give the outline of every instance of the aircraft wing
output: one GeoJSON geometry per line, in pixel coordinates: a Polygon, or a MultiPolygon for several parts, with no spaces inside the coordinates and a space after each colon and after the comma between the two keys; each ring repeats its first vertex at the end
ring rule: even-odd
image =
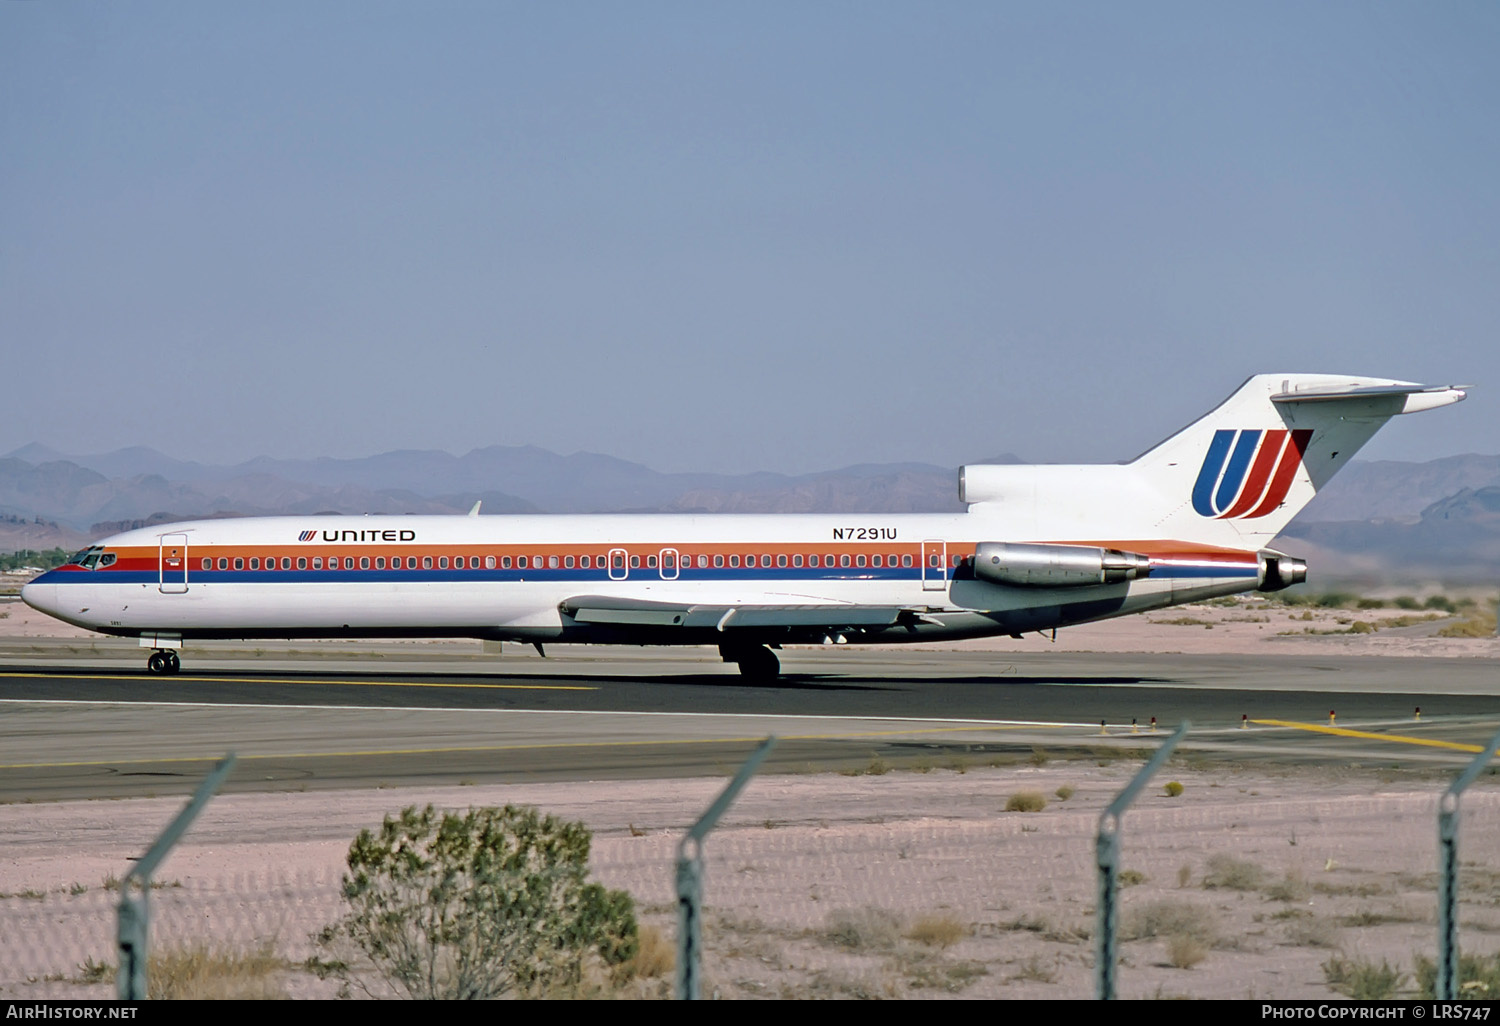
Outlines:
{"type": "Polygon", "coordinates": [[[601,596],[580,596],[564,600],[559,607],[564,614],[581,623],[667,627],[734,629],[739,628],[792,628],[836,630],[860,627],[902,626],[924,619],[924,611],[900,606],[873,606],[846,604],[731,605],[674,603],[601,596]]]}

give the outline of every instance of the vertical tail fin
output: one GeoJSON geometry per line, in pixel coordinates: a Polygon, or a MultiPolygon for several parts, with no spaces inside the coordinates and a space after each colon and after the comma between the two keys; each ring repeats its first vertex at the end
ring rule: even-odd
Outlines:
{"type": "Polygon", "coordinates": [[[1461,387],[1431,387],[1404,381],[1325,375],[1268,374],[1252,377],[1215,410],[1127,465],[1166,500],[1178,500],[1158,523],[1160,535],[1236,547],[1258,547],[1270,541],[1391,416],[1449,405],[1466,397],[1461,387]]]}

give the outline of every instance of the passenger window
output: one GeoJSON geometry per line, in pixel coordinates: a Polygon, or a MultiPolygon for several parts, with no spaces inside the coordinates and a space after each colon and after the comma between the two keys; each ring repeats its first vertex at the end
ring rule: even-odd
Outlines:
{"type": "MultiPolygon", "coordinates": [[[[331,570],[335,570],[339,569],[339,557],[329,557],[327,567],[331,570]]],[[[352,559],[349,564],[352,566],[352,559]]]]}
{"type": "Polygon", "coordinates": [[[259,557],[252,557],[249,562],[249,570],[259,570],[259,557]]]}
{"type": "Polygon", "coordinates": [[[788,563],[786,554],[778,554],[777,559],[777,566],[780,568],[785,568],[788,563]]]}
{"type": "Polygon", "coordinates": [[[640,568],[640,558],[637,554],[630,557],[630,566],[633,568],[640,568]]]}
{"type": "Polygon", "coordinates": [[[863,569],[866,565],[866,556],[863,554],[858,554],[856,558],[856,566],[863,569]]]}
{"type": "Polygon", "coordinates": [[[290,557],[282,557],[280,561],[280,568],[283,570],[290,570],[292,561],[290,557]]]}
{"type": "Polygon", "coordinates": [[[799,568],[803,566],[803,556],[800,554],[794,554],[792,560],[792,567],[799,568]]]}
{"type": "Polygon", "coordinates": [[[364,556],[360,558],[360,570],[366,570],[370,569],[370,557],[364,556]]]}
{"type": "Polygon", "coordinates": [[[449,563],[448,557],[444,556],[439,558],[438,565],[440,569],[448,569],[449,563]]]}
{"type": "Polygon", "coordinates": [[[564,556],[564,566],[568,569],[573,569],[575,565],[575,557],[571,555],[564,556]]]}
{"type": "Polygon", "coordinates": [[[433,569],[433,557],[429,556],[424,556],[422,559],[422,569],[433,569]]]}
{"type": "Polygon", "coordinates": [[[836,564],[835,557],[833,554],[826,554],[824,558],[824,565],[829,568],[833,568],[836,564]]]}
{"type": "Polygon", "coordinates": [[[670,554],[662,555],[662,569],[675,569],[675,557],[670,554]]]}
{"type": "Polygon", "coordinates": [[[901,564],[903,568],[911,568],[913,565],[913,557],[909,554],[903,554],[901,564]]]}
{"type": "Polygon", "coordinates": [[[591,569],[591,558],[589,555],[580,556],[580,567],[584,569],[591,569]]]}
{"type": "Polygon", "coordinates": [[[697,564],[698,568],[708,568],[708,560],[707,556],[703,554],[699,554],[697,557],[697,564]]]}
{"type": "Polygon", "coordinates": [[[465,557],[459,556],[454,558],[453,565],[455,569],[465,569],[466,564],[465,557]]]}
{"type": "Polygon", "coordinates": [[[384,570],[386,567],[386,561],[385,557],[376,557],[375,564],[377,570],[384,570]]]}
{"type": "Polygon", "coordinates": [[[228,570],[228,562],[227,558],[221,557],[218,560],[218,570],[228,570]]]}
{"type": "Polygon", "coordinates": [[[485,569],[496,569],[496,558],[492,555],[485,556],[485,569]]]}
{"type": "Polygon", "coordinates": [[[512,568],[512,558],[509,556],[503,556],[501,559],[501,567],[508,570],[512,568]]]}
{"type": "Polygon", "coordinates": [[[817,554],[813,554],[808,557],[808,564],[810,567],[817,568],[820,564],[820,559],[817,554]]]}
{"type": "Polygon", "coordinates": [[[523,555],[516,558],[516,566],[520,569],[528,569],[528,557],[523,555]]]}
{"type": "Polygon", "coordinates": [[[201,569],[206,571],[212,568],[212,558],[204,558],[201,562],[201,569]]]}
{"type": "Polygon", "coordinates": [[[297,557],[297,568],[300,570],[306,570],[307,568],[308,561],[306,557],[297,557]]]}
{"type": "Polygon", "coordinates": [[[655,555],[647,556],[647,568],[657,568],[657,558],[655,555]]]}
{"type": "Polygon", "coordinates": [[[733,568],[738,568],[740,564],[740,557],[736,554],[731,554],[729,557],[729,565],[733,568]]]}
{"type": "Polygon", "coordinates": [[[551,569],[556,569],[559,565],[559,557],[554,555],[548,557],[548,567],[551,569]]]}
{"type": "Polygon", "coordinates": [[[882,566],[882,555],[876,554],[871,557],[871,566],[878,568],[882,566]]]}
{"type": "Polygon", "coordinates": [[[851,564],[851,557],[847,554],[841,554],[840,559],[840,566],[847,569],[851,564]]]}
{"type": "Polygon", "coordinates": [[[320,570],[323,568],[323,564],[322,557],[313,557],[313,569],[320,570]]]}
{"type": "Polygon", "coordinates": [[[721,554],[715,554],[713,558],[713,566],[716,568],[722,568],[725,563],[724,556],[721,554]]]}

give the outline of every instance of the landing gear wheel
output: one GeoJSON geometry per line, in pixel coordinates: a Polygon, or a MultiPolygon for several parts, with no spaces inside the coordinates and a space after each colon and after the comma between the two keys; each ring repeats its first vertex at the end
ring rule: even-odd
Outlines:
{"type": "Polygon", "coordinates": [[[175,674],[180,671],[180,659],[175,651],[167,650],[156,650],[148,659],[148,669],[150,673],[157,675],[166,675],[175,674]]]}
{"type": "Polygon", "coordinates": [[[744,651],[737,660],[742,676],[750,680],[769,681],[777,679],[780,673],[779,659],[771,649],[764,647],[744,651]]]}

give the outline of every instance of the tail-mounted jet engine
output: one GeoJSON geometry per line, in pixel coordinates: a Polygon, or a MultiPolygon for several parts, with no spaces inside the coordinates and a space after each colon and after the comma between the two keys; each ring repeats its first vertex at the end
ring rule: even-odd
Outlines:
{"type": "Polygon", "coordinates": [[[1305,581],[1307,574],[1307,564],[1304,560],[1271,550],[1263,550],[1259,553],[1260,569],[1260,583],[1256,590],[1263,592],[1277,591],[1305,581]]]}
{"type": "Polygon", "coordinates": [[[1014,586],[1041,587],[1062,587],[1107,584],[1147,577],[1150,571],[1150,557],[1141,554],[1090,546],[1051,544],[984,542],[977,546],[973,567],[976,576],[993,583],[1014,586]]]}

